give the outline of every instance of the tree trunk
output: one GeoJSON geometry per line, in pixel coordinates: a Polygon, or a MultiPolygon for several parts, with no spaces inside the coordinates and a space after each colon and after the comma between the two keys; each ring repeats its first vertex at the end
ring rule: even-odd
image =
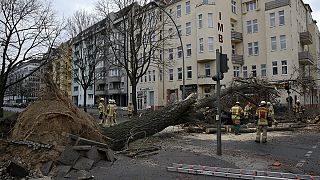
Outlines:
{"type": "Polygon", "coordinates": [[[1,119],[4,115],[4,112],[2,106],[3,108],[4,102],[4,93],[0,92],[0,117],[1,119]]]}
{"type": "Polygon", "coordinates": [[[196,102],[196,98],[197,97],[193,96],[185,100],[178,102],[170,106],[165,107],[157,111],[152,111],[146,112],[143,116],[139,117],[135,117],[133,120],[127,121],[116,126],[104,129],[104,135],[113,139],[112,141],[107,142],[113,150],[119,150],[126,146],[129,141],[133,141],[137,139],[146,137],[154,134],[161,131],[167,127],[173,125],[181,124],[188,122],[189,118],[183,118],[182,114],[187,114],[191,111],[192,105],[196,102]]]}
{"type": "Polygon", "coordinates": [[[84,105],[83,103],[84,107],[84,111],[87,112],[87,101],[86,103],[87,99],[87,88],[84,88],[84,105]]]}
{"type": "Polygon", "coordinates": [[[137,114],[137,97],[136,95],[137,91],[136,93],[137,84],[134,79],[133,81],[131,80],[132,95],[132,103],[134,107],[133,114],[135,117],[137,114]]]}

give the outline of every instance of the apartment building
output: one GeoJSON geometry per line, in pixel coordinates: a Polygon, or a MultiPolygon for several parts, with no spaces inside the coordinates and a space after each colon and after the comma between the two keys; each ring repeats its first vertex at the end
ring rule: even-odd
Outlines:
{"type": "MultiPolygon", "coordinates": [[[[172,40],[171,46],[167,50],[159,53],[164,58],[169,58],[173,62],[171,66],[154,68],[150,68],[137,87],[138,109],[162,106],[181,99],[182,95],[183,78],[184,78],[186,94],[196,92],[199,98],[215,94],[216,86],[211,77],[216,74],[215,59],[216,48],[229,56],[228,66],[230,70],[225,74],[222,84],[228,86],[232,79],[238,77],[245,78],[254,77],[276,83],[289,80],[292,85],[298,78],[314,80],[319,78],[319,74],[314,69],[319,66],[319,32],[316,22],[311,16],[312,8],[301,0],[177,0],[168,2],[165,9],[175,20],[182,39],[182,49],[178,38],[172,40]]],[[[298,99],[306,104],[317,104],[319,99],[319,84],[316,80],[317,86],[308,90],[297,87],[290,95],[296,100],[298,99]]],[[[281,94],[280,103],[286,104],[287,91],[279,90],[281,94]]]]}

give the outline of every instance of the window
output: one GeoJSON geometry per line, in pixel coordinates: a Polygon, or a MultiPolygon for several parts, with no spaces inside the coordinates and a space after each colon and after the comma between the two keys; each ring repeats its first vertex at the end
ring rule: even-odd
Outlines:
{"type": "Polygon", "coordinates": [[[282,62],[281,60],[282,70],[282,75],[286,75],[288,73],[287,69],[288,71],[287,66],[287,62],[288,61],[284,60],[282,62]]]}
{"type": "Polygon", "coordinates": [[[181,25],[179,25],[177,26],[178,32],[180,35],[181,36],[182,36],[182,32],[181,25]]]}
{"type": "Polygon", "coordinates": [[[246,5],[247,11],[251,11],[256,10],[256,2],[254,1],[250,1],[252,2],[247,2],[246,5]]]}
{"type": "Polygon", "coordinates": [[[181,47],[177,47],[178,57],[179,58],[183,57],[182,56],[182,47],[180,46],[181,47]]]}
{"type": "Polygon", "coordinates": [[[256,65],[252,65],[252,77],[256,77],[257,76],[256,69],[256,65]]]}
{"type": "Polygon", "coordinates": [[[203,42],[203,38],[199,38],[199,52],[203,52],[204,50],[203,42]]]}
{"type": "Polygon", "coordinates": [[[208,13],[208,27],[211,28],[213,27],[213,13],[208,13]]]}
{"type": "Polygon", "coordinates": [[[232,55],[235,55],[236,53],[236,49],[235,45],[232,45],[232,55]]]}
{"type": "Polygon", "coordinates": [[[161,61],[163,56],[163,51],[161,49],[159,52],[159,57],[161,61]]]}
{"type": "Polygon", "coordinates": [[[88,100],[92,100],[93,98],[93,94],[88,94],[88,100]]]}
{"type": "Polygon", "coordinates": [[[250,34],[250,33],[254,33],[258,32],[258,23],[256,18],[255,20],[247,21],[247,33],[250,34]]]}
{"type": "Polygon", "coordinates": [[[172,81],[173,79],[173,69],[169,69],[169,80],[172,81]]]}
{"type": "Polygon", "coordinates": [[[277,61],[273,61],[272,63],[272,67],[273,75],[278,75],[278,70],[277,61]]]}
{"type": "Polygon", "coordinates": [[[188,44],[186,45],[187,49],[187,57],[190,57],[192,52],[191,48],[191,44],[188,44]]]}
{"type": "Polygon", "coordinates": [[[213,37],[209,37],[208,40],[208,51],[214,51],[214,47],[213,43],[214,39],[213,37]]]}
{"type": "Polygon", "coordinates": [[[77,92],[79,89],[79,87],[77,86],[74,87],[74,92],[77,92]]]}
{"type": "Polygon", "coordinates": [[[238,66],[233,66],[234,77],[239,77],[240,73],[240,67],[238,66]]]}
{"type": "Polygon", "coordinates": [[[269,14],[270,20],[270,27],[275,27],[275,13],[271,13],[269,14]]]}
{"type": "Polygon", "coordinates": [[[280,35],[280,48],[281,50],[286,49],[286,35],[280,35]]]}
{"type": "Polygon", "coordinates": [[[182,80],[182,68],[177,68],[178,76],[178,80],[182,80]]]}
{"type": "Polygon", "coordinates": [[[147,75],[144,75],[144,79],[146,83],[147,81],[147,75]]]}
{"type": "Polygon", "coordinates": [[[276,51],[277,49],[277,44],[276,37],[271,37],[271,51],[276,51]]]}
{"type": "Polygon", "coordinates": [[[187,78],[190,79],[192,78],[192,66],[187,66],[187,78]]]}
{"type": "Polygon", "coordinates": [[[254,42],[254,55],[258,55],[259,53],[259,46],[258,42],[254,42]]]}
{"type": "Polygon", "coordinates": [[[151,80],[151,71],[148,71],[149,83],[151,80]]]}
{"type": "Polygon", "coordinates": [[[155,70],[153,70],[153,81],[157,80],[156,79],[155,76],[156,78],[155,74],[155,70]]]}
{"type": "Polygon", "coordinates": [[[163,70],[160,70],[159,73],[159,77],[160,81],[162,81],[163,75],[163,70]]]}
{"type": "Polygon", "coordinates": [[[285,25],[285,17],[284,10],[280,11],[279,12],[279,25],[282,26],[280,25],[285,25]]]}
{"type": "Polygon", "coordinates": [[[231,6],[232,12],[236,14],[236,1],[234,0],[231,1],[231,6]]]}
{"type": "Polygon", "coordinates": [[[198,17],[198,27],[201,28],[202,28],[203,24],[203,19],[202,14],[199,14],[198,17]]]}
{"type": "Polygon", "coordinates": [[[253,44],[252,43],[248,43],[248,55],[251,56],[253,55],[253,44]]]}
{"type": "Polygon", "coordinates": [[[205,64],[205,75],[206,77],[210,77],[211,73],[210,72],[210,64],[205,64]]]}
{"type": "Polygon", "coordinates": [[[203,2],[202,0],[203,4],[208,4],[208,0],[203,0],[203,2]]]}
{"type": "Polygon", "coordinates": [[[248,78],[248,71],[247,66],[243,66],[243,78],[248,78]]]}
{"type": "Polygon", "coordinates": [[[266,64],[261,64],[261,76],[264,77],[268,74],[267,73],[266,64]]]}
{"type": "Polygon", "coordinates": [[[169,51],[169,60],[173,60],[173,48],[170,48],[169,51]]]}
{"type": "Polygon", "coordinates": [[[191,11],[190,6],[190,1],[187,1],[186,4],[186,14],[190,14],[191,11]]]}
{"type": "Polygon", "coordinates": [[[177,8],[177,17],[181,17],[181,5],[178,5],[177,8]]]}
{"type": "Polygon", "coordinates": [[[187,22],[189,23],[186,23],[186,35],[191,35],[191,22],[187,22]]]}

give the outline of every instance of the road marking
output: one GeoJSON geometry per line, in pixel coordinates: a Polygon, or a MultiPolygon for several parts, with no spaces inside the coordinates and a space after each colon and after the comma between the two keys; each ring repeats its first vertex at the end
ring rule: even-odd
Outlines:
{"type": "Polygon", "coordinates": [[[317,148],[317,145],[316,145],[311,148],[315,149],[317,148]]]}
{"type": "Polygon", "coordinates": [[[304,163],[297,163],[296,167],[302,167],[304,163]]]}
{"type": "MultiPolygon", "coordinates": [[[[300,167],[301,168],[304,164],[305,162],[306,164],[306,160],[300,160],[296,165],[296,167],[300,167]]],[[[310,157],[313,152],[314,151],[309,151],[304,155],[306,158],[310,158],[310,157]]],[[[311,149],[316,149],[317,147],[317,145],[315,145],[311,147],[313,148],[311,149]]]]}

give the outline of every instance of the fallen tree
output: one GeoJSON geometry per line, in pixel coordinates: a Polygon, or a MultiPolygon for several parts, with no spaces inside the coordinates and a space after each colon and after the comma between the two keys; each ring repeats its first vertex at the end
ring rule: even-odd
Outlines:
{"type": "MultiPolygon", "coordinates": [[[[199,110],[206,107],[213,108],[217,108],[216,101],[218,97],[215,95],[201,99],[196,100],[196,95],[194,93],[184,100],[155,111],[147,112],[141,116],[125,122],[113,127],[103,129],[103,134],[114,140],[107,140],[107,142],[113,150],[120,150],[128,146],[129,142],[155,134],[170,126],[191,122],[196,120],[195,116],[200,114],[199,110]]],[[[240,79],[233,82],[230,87],[222,90],[221,93],[222,105],[223,109],[229,109],[233,104],[237,100],[244,103],[249,101],[257,105],[262,100],[272,101],[276,97],[278,97],[278,93],[269,83],[252,79],[246,80],[240,79]],[[246,94],[253,94],[256,95],[251,97],[246,94]]]]}

